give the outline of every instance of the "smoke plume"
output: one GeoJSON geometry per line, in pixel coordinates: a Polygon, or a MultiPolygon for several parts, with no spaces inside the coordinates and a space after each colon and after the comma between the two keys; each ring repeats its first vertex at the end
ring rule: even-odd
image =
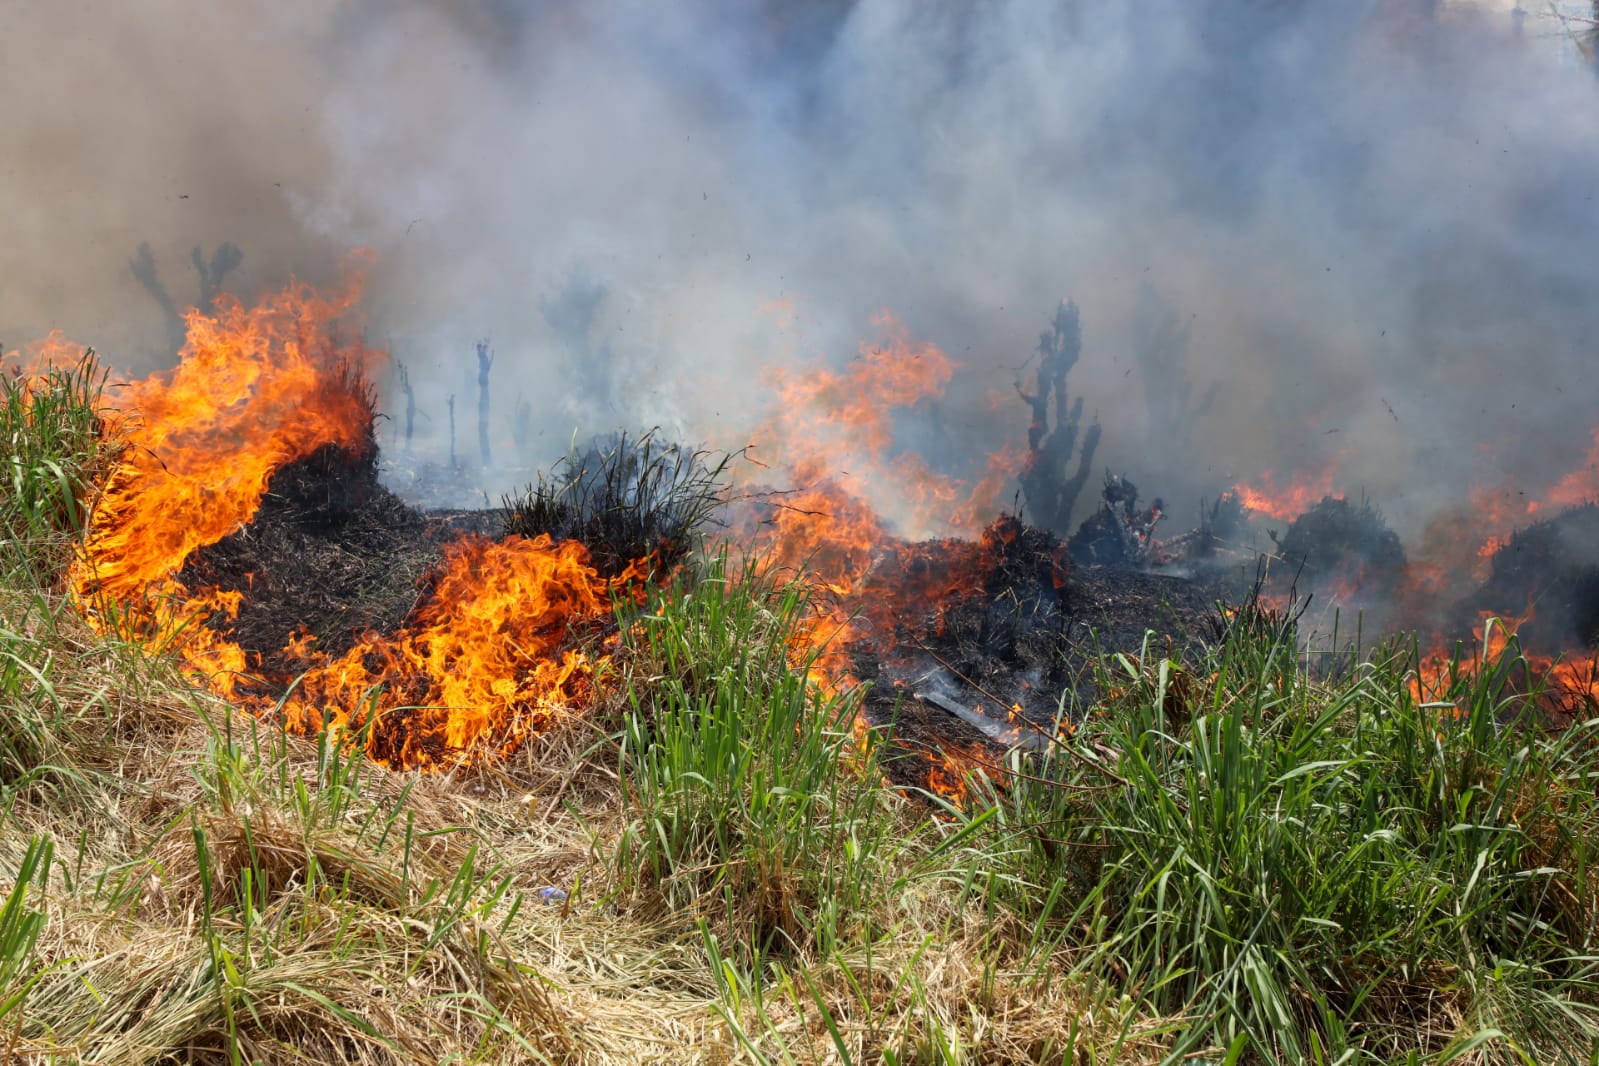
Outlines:
{"type": "Polygon", "coordinates": [[[1534,494],[1582,460],[1596,420],[1589,376],[1599,315],[1599,121],[1594,74],[1549,22],[1514,18],[1507,5],[1394,0],[1010,0],[965,4],[849,0],[551,0],[296,0],[292,4],[62,1],[0,12],[8,53],[0,79],[9,106],[0,188],[8,213],[9,278],[0,293],[0,339],[11,345],[57,327],[135,371],[172,360],[167,320],[129,266],[145,242],[174,302],[203,298],[190,250],[234,242],[245,256],[225,285],[243,297],[287,278],[330,279],[350,246],[373,248],[368,335],[407,365],[418,403],[417,451],[443,457],[447,394],[474,412],[477,339],[493,342],[494,451],[532,465],[562,453],[571,434],[658,425],[684,438],[735,446],[758,420],[761,365],[783,358],[848,359],[882,308],[964,364],[949,394],[905,427],[934,464],[963,475],[1025,431],[1025,406],[1010,392],[1063,297],[1082,308],[1085,353],[1071,383],[1105,427],[1099,459],[1181,508],[1238,480],[1338,462],[1338,485],[1376,500],[1403,533],[1478,486],[1534,494]]]}

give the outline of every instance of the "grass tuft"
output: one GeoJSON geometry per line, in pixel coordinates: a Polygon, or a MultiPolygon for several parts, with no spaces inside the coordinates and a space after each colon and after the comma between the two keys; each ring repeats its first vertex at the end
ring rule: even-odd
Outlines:
{"type": "Polygon", "coordinates": [[[1293,665],[1290,616],[1260,616],[1226,626],[1208,662],[1193,670],[1154,654],[1110,657],[1100,683],[1114,698],[1091,714],[1067,744],[1029,760],[1016,755],[1010,785],[985,789],[996,851],[1012,841],[1013,908],[1076,931],[1078,972],[1134,990],[1152,1012],[1191,1018],[1173,1049],[1177,1054],[1238,1047],[1260,1061],[1287,1063],[1446,1053],[1491,1030],[1500,1035],[1470,1045],[1475,1061],[1579,1062],[1599,1040],[1599,902],[1591,872],[1599,814],[1596,721],[1551,736],[1525,724],[1538,695],[1525,692],[1526,663],[1513,647],[1478,670],[1458,670],[1443,699],[1420,703],[1411,693],[1419,659],[1415,645],[1387,646],[1334,682],[1317,682],[1293,665]]]}
{"type": "Polygon", "coordinates": [[[56,587],[84,532],[93,494],[120,452],[114,434],[107,434],[102,399],[106,378],[91,349],[73,366],[51,366],[27,374],[0,373],[0,435],[7,457],[0,483],[0,563],[13,587],[43,586],[56,587]]]}
{"type": "Polygon", "coordinates": [[[558,463],[550,477],[541,476],[520,495],[505,498],[505,532],[531,538],[545,532],[555,539],[577,539],[588,547],[595,566],[604,576],[620,575],[632,562],[652,556],[655,569],[665,572],[701,547],[704,527],[725,499],[726,486],[722,478],[732,456],[717,457],[658,439],[654,430],[634,438],[624,434],[595,438],[581,453],[575,449],[558,463]]]}
{"type": "Polygon", "coordinates": [[[799,582],[779,583],[751,563],[736,568],[723,553],[698,576],[680,575],[638,613],[624,616],[632,675],[622,743],[621,782],[630,821],[614,852],[618,881],[637,896],[653,896],[671,910],[696,910],[721,930],[739,929],[746,964],[753,955],[831,944],[867,910],[892,830],[877,783],[872,751],[858,748],[854,730],[857,697],[823,692],[806,680],[808,663],[791,663],[791,648],[806,617],[808,594],[799,582]]]}

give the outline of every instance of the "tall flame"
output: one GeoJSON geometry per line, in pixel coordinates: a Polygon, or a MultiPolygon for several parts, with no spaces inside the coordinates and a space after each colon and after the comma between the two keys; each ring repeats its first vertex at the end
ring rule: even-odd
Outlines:
{"type": "Polygon", "coordinates": [[[1285,485],[1278,486],[1276,472],[1268,469],[1257,480],[1257,486],[1239,483],[1232,490],[1245,508],[1262,516],[1283,521],[1292,520],[1332,493],[1334,481],[1340,464],[1336,458],[1323,465],[1312,469],[1293,472],[1285,485]]]}
{"type": "Polygon", "coordinates": [[[875,343],[861,343],[858,356],[839,370],[813,364],[775,367],[768,375],[778,401],[757,436],[757,451],[776,453],[796,485],[806,489],[830,482],[854,497],[874,499],[884,522],[913,537],[961,532],[975,535],[993,515],[1005,487],[1022,467],[1023,453],[1019,448],[1002,450],[989,458],[985,472],[975,484],[938,473],[916,452],[896,449],[894,424],[897,412],[942,396],[960,365],[931,342],[915,340],[893,314],[882,310],[872,319],[880,334],[875,343]]]}
{"type": "MultiPolygon", "coordinates": [[[[274,472],[330,446],[359,457],[373,454],[372,411],[364,377],[382,356],[356,340],[340,341],[340,326],[361,296],[358,276],[329,297],[297,282],[254,308],[223,295],[214,314],[188,313],[188,339],[176,368],[115,389],[114,404],[128,448],[92,512],[85,550],[68,577],[77,602],[92,621],[178,653],[190,675],[259,712],[275,706],[248,677],[249,659],[229,635],[246,593],[185,586],[178,576],[192,553],[235,532],[255,517],[274,472]]],[[[301,730],[360,731],[372,756],[393,766],[435,767],[510,749],[591,691],[595,664],[569,646],[583,621],[609,615],[612,594],[637,576],[632,569],[611,583],[599,578],[580,544],[511,538],[499,543],[471,537],[451,545],[406,628],[391,636],[366,633],[348,653],[331,660],[303,633],[291,636],[286,650],[308,668],[281,706],[286,725],[301,730]]]]}
{"type": "Polygon", "coordinates": [[[260,306],[248,308],[226,295],[219,296],[215,315],[188,312],[188,339],[175,368],[113,390],[113,405],[126,415],[124,431],[130,447],[95,508],[84,558],[73,574],[72,586],[86,606],[103,597],[126,603],[154,589],[172,591],[171,578],[195,549],[217,542],[254,516],[273,472],[329,443],[353,450],[361,446],[370,428],[370,410],[350,384],[371,368],[380,356],[357,341],[340,345],[329,328],[360,299],[360,280],[352,279],[336,294],[325,298],[305,284],[293,284],[260,306]]]}
{"type": "MultiPolygon", "coordinates": [[[[781,457],[780,475],[792,489],[734,510],[730,539],[768,566],[805,571],[817,592],[812,615],[798,636],[794,653],[810,662],[812,681],[830,691],[855,684],[853,655],[865,647],[884,659],[917,654],[917,639],[940,627],[946,610],[979,592],[1012,529],[1004,521],[989,527],[1027,457],[1020,445],[989,455],[983,474],[974,483],[943,475],[917,453],[899,448],[894,422],[901,411],[943,395],[959,365],[932,343],[915,340],[893,316],[883,311],[874,320],[880,335],[875,343],[862,343],[858,356],[840,369],[814,364],[782,366],[769,375],[778,399],[756,437],[758,451],[781,457]],[[947,538],[916,542],[932,534],[947,538]]],[[[964,772],[975,767],[971,751],[951,748],[926,762],[927,786],[957,801],[965,795],[964,772]]]]}
{"type": "Polygon", "coordinates": [[[807,571],[822,599],[798,650],[815,654],[814,679],[830,687],[852,683],[847,646],[864,639],[886,650],[900,615],[933,610],[958,589],[975,587],[980,546],[972,541],[942,541],[938,565],[920,565],[917,546],[898,534],[923,535],[928,531],[977,533],[998,509],[997,500],[1023,463],[1020,448],[991,456],[984,476],[974,484],[938,473],[917,453],[896,450],[894,423],[898,412],[943,394],[959,365],[932,343],[915,340],[893,315],[882,311],[873,319],[881,334],[876,343],[862,343],[858,356],[841,369],[815,365],[779,367],[769,375],[778,400],[756,437],[758,450],[780,454],[786,480],[795,487],[775,504],[737,512],[730,537],[769,565],[807,571]],[[879,569],[903,575],[893,589],[869,589],[868,578],[879,569]]]}
{"type": "Polygon", "coordinates": [[[283,707],[287,726],[310,734],[327,727],[346,733],[366,730],[365,746],[374,758],[393,766],[428,767],[444,764],[464,753],[507,752],[590,695],[594,664],[567,645],[575,625],[609,612],[610,598],[643,576],[637,565],[609,583],[599,577],[581,543],[514,537],[498,542],[471,535],[450,545],[425,605],[413,613],[411,624],[394,638],[370,632],[338,660],[310,655],[314,663],[283,707]]]}

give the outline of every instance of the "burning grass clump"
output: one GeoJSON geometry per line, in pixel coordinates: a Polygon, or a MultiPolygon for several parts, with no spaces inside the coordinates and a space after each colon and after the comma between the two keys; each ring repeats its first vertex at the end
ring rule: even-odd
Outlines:
{"type": "Polygon", "coordinates": [[[372,459],[329,445],[274,473],[258,511],[246,527],[193,553],[178,576],[185,586],[241,594],[237,616],[227,622],[228,636],[251,656],[252,674],[278,693],[305,667],[308,649],[331,655],[344,654],[364,631],[390,632],[398,628],[418,601],[420,581],[438,561],[445,542],[455,535],[447,525],[430,521],[377,483],[372,459]]]}
{"type": "Polygon", "coordinates": [[[1554,733],[1507,726],[1507,708],[1531,700],[1517,685],[1527,670],[1514,647],[1484,670],[1462,671],[1442,697],[1421,703],[1411,694],[1417,651],[1397,645],[1356,663],[1335,683],[1318,682],[1300,668],[1283,619],[1235,615],[1223,622],[1221,641],[1196,669],[1147,650],[1109,659],[1102,689],[1114,695],[1067,740],[1037,755],[1014,754],[1006,787],[991,786],[965,817],[993,829],[992,853],[1010,855],[1010,905],[1074,957],[1078,972],[1132,989],[1156,1012],[1186,1017],[1170,1054],[1242,1053],[1271,1064],[1444,1055],[1473,1048],[1479,1062],[1582,1061],[1599,1039],[1599,886],[1591,876],[1599,830],[1599,754],[1593,721],[1554,733]]]}
{"type": "Polygon", "coordinates": [[[375,398],[366,379],[347,363],[340,363],[324,387],[334,403],[355,405],[367,430],[352,448],[329,443],[273,472],[259,506],[247,526],[190,554],[177,578],[185,587],[211,589],[240,596],[237,617],[225,620],[226,636],[247,652],[253,677],[276,695],[306,667],[307,651],[342,655],[364,631],[397,629],[416,602],[418,582],[436,561],[453,531],[408,506],[378,482],[378,451],[373,431],[375,398]]]}
{"type": "Polygon", "coordinates": [[[1284,576],[1306,587],[1332,590],[1342,599],[1379,606],[1390,601],[1405,578],[1406,555],[1399,537],[1387,524],[1378,509],[1366,500],[1356,504],[1340,496],[1328,496],[1296,518],[1280,538],[1272,533],[1278,552],[1290,564],[1284,576]]]}
{"type": "Polygon", "coordinates": [[[1465,632],[1478,621],[1475,608],[1490,604],[1512,616],[1527,614],[1517,630],[1525,645],[1534,648],[1599,648],[1599,506],[1590,503],[1571,508],[1513,534],[1492,557],[1490,576],[1480,589],[1456,609],[1458,631],[1465,632]]]}
{"type": "Polygon", "coordinates": [[[716,456],[658,439],[653,431],[633,438],[625,433],[596,438],[582,451],[566,455],[547,478],[542,475],[519,496],[505,498],[505,534],[532,538],[544,533],[557,540],[574,539],[585,543],[601,576],[616,577],[637,559],[653,558],[656,568],[665,571],[701,547],[705,524],[725,499],[724,474],[732,456],[716,456]]]}
{"type": "Polygon", "coordinates": [[[1061,680],[1063,637],[1069,615],[1069,567],[1059,538],[1007,514],[990,523],[976,543],[948,540],[899,545],[876,562],[863,585],[867,617],[875,625],[858,627],[859,639],[850,647],[859,668],[893,677],[896,655],[925,664],[929,655],[981,682],[1020,669],[1046,688],[1061,680]],[[888,669],[887,675],[874,668],[874,659],[888,669]]]}
{"type": "Polygon", "coordinates": [[[941,764],[974,765],[1003,758],[1004,742],[1020,737],[1033,744],[1058,729],[1063,696],[1068,707],[1094,699],[1098,689],[1094,666],[1105,652],[1138,653],[1149,631],[1198,635],[1225,583],[1216,571],[1199,578],[1176,577],[1128,566],[1072,566],[1061,539],[1014,516],[1001,516],[974,542],[950,540],[893,545],[877,557],[862,584],[860,615],[849,626],[845,648],[853,675],[870,685],[864,708],[874,724],[893,724],[893,741],[883,755],[885,769],[898,783],[949,791],[941,764]]]}

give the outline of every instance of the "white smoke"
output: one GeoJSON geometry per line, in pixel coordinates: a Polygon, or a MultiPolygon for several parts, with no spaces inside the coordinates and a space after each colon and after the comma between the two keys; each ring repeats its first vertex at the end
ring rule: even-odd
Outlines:
{"type": "Polygon", "coordinates": [[[1069,383],[1106,427],[1100,457],[1176,507],[1237,480],[1340,460],[1340,485],[1372,496],[1403,531],[1482,481],[1543,487],[1579,461],[1595,419],[1587,380],[1599,310],[1599,122],[1593,73],[1498,5],[1267,0],[844,2],[400,0],[117,4],[28,4],[0,15],[12,52],[0,75],[11,109],[0,187],[12,223],[0,338],[11,344],[56,326],[137,368],[165,359],[162,315],[127,270],[136,246],[148,240],[176,299],[192,300],[188,249],[232,239],[246,255],[230,289],[274,288],[289,273],[325,279],[349,245],[375,249],[370,332],[410,368],[420,410],[418,450],[442,456],[445,395],[456,394],[461,454],[472,455],[476,339],[494,342],[493,434],[502,455],[527,411],[529,463],[558,455],[572,434],[661,425],[686,438],[740,444],[765,400],[757,368],[782,354],[847,359],[881,307],[968,366],[916,439],[953,473],[971,474],[985,454],[1023,436],[1025,407],[989,404],[1015,380],[1059,298],[1083,307],[1085,356],[1069,383]],[[1140,360],[1157,320],[1181,341],[1178,359],[1140,360]],[[1185,379],[1193,418],[1172,417],[1185,379]]]}

